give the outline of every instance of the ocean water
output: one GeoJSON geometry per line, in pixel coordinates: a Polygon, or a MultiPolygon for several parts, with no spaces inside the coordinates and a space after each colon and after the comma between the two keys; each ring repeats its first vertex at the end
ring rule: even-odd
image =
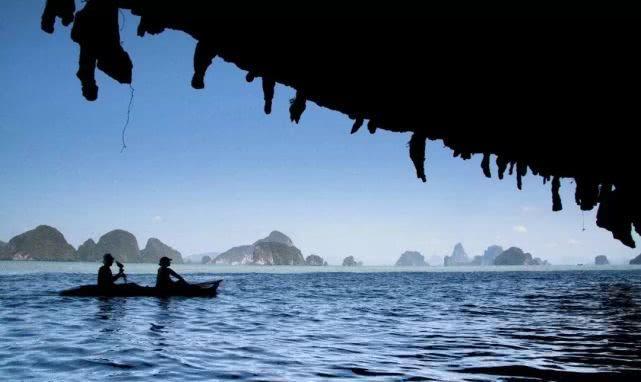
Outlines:
{"type": "MultiPolygon", "coordinates": [[[[225,381],[532,381],[641,380],[641,268],[625,267],[508,268],[424,269],[419,272],[399,272],[398,268],[364,267],[345,272],[346,268],[174,266],[190,280],[197,281],[224,278],[218,297],[212,299],[194,298],[75,298],[56,295],[62,289],[94,282],[97,264],[28,262],[0,262],[0,381],[225,381]]],[[[155,267],[150,265],[132,265],[127,267],[132,283],[153,284],[155,267]]]]}

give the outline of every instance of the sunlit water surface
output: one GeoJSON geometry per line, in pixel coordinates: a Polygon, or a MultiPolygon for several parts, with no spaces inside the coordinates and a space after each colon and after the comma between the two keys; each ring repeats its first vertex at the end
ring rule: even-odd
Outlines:
{"type": "MultiPolygon", "coordinates": [[[[190,265],[173,267],[194,281],[224,278],[218,298],[118,298],[110,299],[59,297],[58,290],[95,282],[96,263],[0,262],[0,380],[77,381],[99,380],[126,381],[200,381],[209,380],[286,381],[330,381],[526,380],[584,381],[589,380],[641,380],[641,268],[624,267],[586,268],[508,268],[508,272],[470,267],[459,273],[440,268],[425,272],[395,272],[397,268],[363,267],[352,273],[338,267],[320,268],[297,267],[225,267],[190,265]]],[[[148,285],[154,282],[155,267],[148,265],[130,265],[130,281],[148,285]]]]}

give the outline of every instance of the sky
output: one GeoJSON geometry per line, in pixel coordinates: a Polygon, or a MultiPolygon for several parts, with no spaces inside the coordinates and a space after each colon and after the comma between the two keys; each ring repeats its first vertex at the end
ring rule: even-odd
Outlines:
{"type": "Polygon", "coordinates": [[[595,226],[595,210],[583,214],[573,201],[574,185],[567,181],[562,182],[563,212],[552,212],[549,185],[530,175],[524,179],[523,191],[517,191],[514,177],[486,179],[480,168],[480,155],[464,162],[438,141],[428,142],[426,167],[428,183],[418,180],[407,152],[408,135],[381,131],[371,136],[365,128],[350,136],[351,121],[347,117],[309,102],[299,125],[291,124],[287,110],[294,91],[278,84],[271,116],[264,115],[261,82],[245,83],[243,71],[217,58],[207,72],[205,90],[195,90],[190,87],[194,41],[184,33],[173,31],[141,38],[136,35],[137,17],[124,12],[121,39],[134,64],[133,75],[134,97],[126,137],[127,148],[121,153],[121,131],[126,119],[131,90],[96,71],[100,97],[94,102],[85,101],[76,77],[78,46],[69,39],[70,30],[57,23],[53,36],[40,31],[40,16],[44,1],[2,0],[0,4],[0,240],[5,240],[44,223],[58,228],[73,246],[117,228],[133,232],[142,248],[149,237],[156,237],[187,255],[224,249],[252,242],[276,229],[288,234],[305,255],[316,253],[336,265],[350,254],[370,265],[393,264],[404,250],[418,250],[431,262],[441,261],[461,241],[469,255],[479,255],[490,245],[517,246],[554,264],[591,263],[596,255],[606,254],[613,263],[626,263],[640,252],[613,240],[610,233],[595,226]]]}

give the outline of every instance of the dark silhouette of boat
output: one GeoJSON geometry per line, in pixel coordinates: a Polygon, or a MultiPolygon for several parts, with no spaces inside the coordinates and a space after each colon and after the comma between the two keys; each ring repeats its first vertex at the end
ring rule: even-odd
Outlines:
{"type": "Polygon", "coordinates": [[[60,292],[60,296],[89,297],[170,297],[174,296],[187,297],[216,297],[219,285],[224,280],[217,280],[208,282],[183,286],[178,286],[166,289],[151,287],[141,286],[132,283],[124,284],[118,284],[113,287],[108,289],[100,288],[96,285],[85,285],[65,290],[60,292]]]}

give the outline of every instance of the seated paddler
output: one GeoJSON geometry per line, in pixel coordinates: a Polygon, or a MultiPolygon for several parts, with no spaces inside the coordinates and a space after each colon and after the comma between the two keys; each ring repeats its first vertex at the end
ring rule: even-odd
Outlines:
{"type": "Polygon", "coordinates": [[[97,281],[98,287],[105,289],[109,289],[114,287],[115,283],[118,279],[122,278],[126,280],[126,275],[124,272],[124,268],[119,265],[120,271],[115,275],[112,274],[111,267],[116,259],[110,254],[108,253],[103,256],[103,265],[99,268],[97,281]]]}
{"type": "Polygon", "coordinates": [[[156,288],[167,289],[173,288],[179,286],[188,286],[189,284],[185,281],[183,277],[170,268],[171,263],[172,259],[162,256],[159,261],[159,268],[157,274],[156,284],[156,288]],[[176,278],[175,282],[172,278],[176,278]]]}

